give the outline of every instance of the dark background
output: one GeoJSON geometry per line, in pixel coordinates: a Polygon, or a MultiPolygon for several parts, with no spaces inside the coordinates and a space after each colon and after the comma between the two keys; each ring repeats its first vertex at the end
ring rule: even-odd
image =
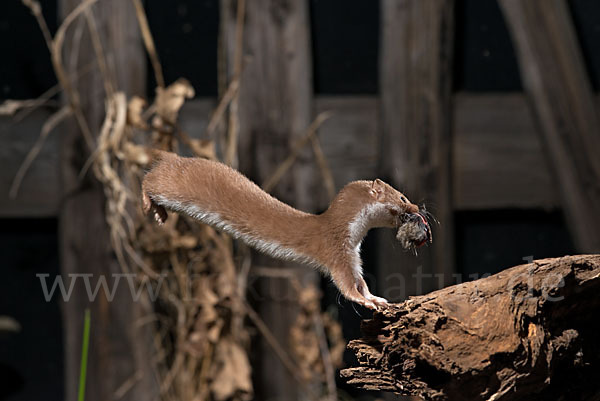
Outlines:
{"type": "MultiPolygon", "coordinates": [[[[44,303],[36,273],[58,274],[57,223],[55,219],[1,219],[0,224],[0,253],[4,262],[0,284],[0,314],[14,317],[22,324],[22,332],[18,335],[3,334],[0,340],[0,399],[21,400],[59,400],[63,398],[61,319],[58,303],[44,303]]],[[[310,0],[314,67],[314,92],[325,95],[374,94],[378,92],[378,33],[379,8],[377,0],[310,0]]],[[[457,265],[466,280],[474,274],[493,273],[522,262],[525,257],[543,258],[573,253],[574,248],[559,211],[529,210],[458,211],[455,216],[457,265]]],[[[189,78],[199,97],[217,96],[217,47],[219,12],[217,0],[147,0],[145,6],[168,84],[180,77],[189,78]]],[[[457,0],[454,75],[454,90],[464,92],[522,92],[515,54],[496,0],[457,0]]],[[[36,22],[26,7],[16,0],[0,1],[0,54],[4,55],[0,67],[0,99],[25,99],[37,97],[56,83],[45,44],[36,22]]],[[[600,80],[600,0],[572,0],[570,6],[594,89],[598,91],[600,80]]],[[[341,310],[347,339],[358,337],[358,313],[366,314],[364,310],[355,311],[347,302],[341,310]]],[[[46,0],[42,2],[45,17],[53,34],[57,26],[56,0],[46,0]]],[[[368,237],[363,252],[366,264],[374,261],[368,237]]],[[[335,304],[335,292],[327,291],[326,302],[335,304]]],[[[155,86],[152,74],[148,74],[149,95],[155,86]]]]}

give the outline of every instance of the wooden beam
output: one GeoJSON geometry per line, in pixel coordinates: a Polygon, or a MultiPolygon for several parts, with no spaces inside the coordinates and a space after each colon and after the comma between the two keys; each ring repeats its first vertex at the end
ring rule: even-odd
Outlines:
{"type": "MultiPolygon", "coordinates": [[[[531,110],[523,94],[476,94],[458,93],[453,98],[453,153],[452,157],[453,201],[455,210],[477,210],[511,208],[554,209],[560,207],[560,200],[549,161],[544,156],[544,151],[531,110]]],[[[0,217],[56,216],[60,202],[58,168],[58,139],[65,127],[60,127],[52,134],[28,173],[16,200],[8,200],[8,189],[18,167],[37,138],[41,126],[50,113],[41,109],[19,124],[12,125],[9,118],[0,118],[0,128],[5,134],[0,137],[0,152],[7,168],[0,170],[0,217]]],[[[379,100],[373,96],[319,96],[314,99],[316,114],[329,110],[333,115],[319,128],[319,137],[338,189],[349,181],[377,176],[380,139],[377,135],[379,128],[379,100]]],[[[215,104],[215,99],[203,98],[186,102],[180,113],[180,127],[192,137],[203,138],[210,113],[215,104]]]]}
{"type": "MultiPolygon", "coordinates": [[[[74,283],[71,298],[63,304],[65,357],[65,399],[75,400],[77,395],[84,310],[89,307],[91,314],[91,324],[86,391],[86,401],[117,399],[128,400],[154,399],[159,392],[153,364],[153,332],[150,327],[137,325],[140,319],[152,312],[151,306],[142,301],[135,302],[126,285],[119,285],[112,300],[101,289],[93,300],[80,279],[74,283]]],[[[74,275],[87,275],[93,289],[102,277],[110,287],[114,284],[114,274],[122,273],[111,248],[106,218],[106,209],[102,185],[89,173],[82,179],[80,173],[84,164],[91,155],[78,127],[73,122],[64,130],[60,144],[60,180],[63,199],[59,211],[61,275],[67,284],[74,275]]],[[[120,0],[103,0],[90,8],[107,61],[107,72],[112,78],[114,87],[124,91],[129,95],[145,93],[145,56],[132,2],[120,0]]],[[[105,98],[103,77],[97,69],[78,80],[74,88],[79,94],[83,115],[93,134],[97,135],[105,114],[105,98]]],[[[66,45],[63,54],[68,77],[73,77],[85,66],[97,61],[84,15],[80,16],[81,30],[71,28],[66,31],[66,45]],[[73,39],[73,35],[80,35],[81,43],[73,39]],[[74,43],[79,43],[76,48],[71,47],[74,43]]],[[[61,0],[60,5],[63,18],[81,4],[82,0],[61,0]]]]}
{"type": "Polygon", "coordinates": [[[378,109],[378,99],[371,96],[323,96],[315,98],[315,106],[317,113],[330,112],[332,116],[319,128],[319,138],[324,153],[332,172],[336,186],[338,190],[350,181],[361,179],[370,179],[375,178],[378,165],[378,154],[379,142],[377,134],[379,130],[378,109]]]}
{"type": "Polygon", "coordinates": [[[453,163],[454,205],[456,210],[474,210],[508,208],[553,209],[559,207],[559,199],[549,162],[544,156],[544,152],[534,119],[528,106],[525,96],[518,94],[459,94],[454,97],[453,163]]]}
{"type": "Polygon", "coordinates": [[[206,129],[212,113],[216,105],[215,99],[211,98],[202,98],[200,99],[193,99],[185,102],[179,113],[178,124],[179,128],[192,138],[203,139],[212,139],[206,136],[206,129]]]}
{"type": "MultiPolygon", "coordinates": [[[[437,274],[441,284],[449,283],[454,269],[453,218],[451,175],[451,58],[453,51],[453,0],[382,0],[380,79],[382,130],[381,166],[380,175],[402,191],[414,202],[425,203],[442,224],[433,226],[434,244],[420,252],[418,259],[391,245],[389,230],[380,232],[387,240],[381,240],[379,255],[383,257],[378,278],[383,282],[401,272],[415,272],[415,265],[421,265],[425,274],[437,274]]],[[[437,283],[430,282],[431,287],[421,289],[426,290],[436,287],[437,283]]]]}
{"type": "Polygon", "coordinates": [[[49,135],[38,156],[28,170],[23,179],[15,199],[9,197],[10,188],[20,167],[23,163],[28,153],[36,143],[45,122],[52,114],[48,109],[39,109],[18,123],[14,122],[8,117],[0,117],[0,157],[3,167],[0,171],[0,217],[56,217],[60,200],[59,165],[59,138],[61,133],[62,125],[49,135]]]}
{"type": "Polygon", "coordinates": [[[600,252],[600,173],[600,121],[582,56],[566,0],[499,0],[506,19],[517,51],[522,78],[539,126],[549,161],[553,168],[558,184],[566,220],[579,251],[586,252],[600,252]]]}
{"type": "MultiPolygon", "coordinates": [[[[310,36],[308,2],[298,1],[246,0],[243,36],[243,67],[236,66],[236,18],[241,0],[221,0],[224,51],[229,79],[235,79],[236,72],[241,72],[239,91],[239,103],[229,110],[238,110],[239,124],[239,169],[260,185],[270,178],[276,168],[288,155],[297,139],[304,135],[313,118],[310,36]]],[[[257,281],[259,298],[253,300],[266,324],[284,348],[289,350],[290,327],[295,322],[297,311],[294,288],[288,280],[263,278],[257,281]]],[[[302,390],[268,343],[259,337],[256,345],[258,361],[256,365],[256,399],[294,400],[301,397],[302,390]]],[[[305,211],[314,211],[319,208],[314,195],[318,182],[312,151],[309,147],[302,151],[295,165],[272,191],[276,197],[305,211]]],[[[291,270],[302,283],[316,282],[318,275],[304,266],[291,270]]],[[[281,266],[281,262],[273,260],[263,255],[254,254],[253,264],[281,266]]]]}

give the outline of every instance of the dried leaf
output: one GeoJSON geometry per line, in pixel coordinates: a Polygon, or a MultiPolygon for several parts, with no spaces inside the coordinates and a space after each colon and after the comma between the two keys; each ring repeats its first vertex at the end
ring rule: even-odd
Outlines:
{"type": "Polygon", "coordinates": [[[223,339],[217,346],[215,356],[216,356],[215,365],[216,370],[213,376],[213,380],[210,386],[211,392],[216,401],[222,401],[230,398],[236,395],[240,399],[249,399],[252,392],[251,369],[245,351],[235,342],[228,339],[223,339]]]}
{"type": "Polygon", "coordinates": [[[210,327],[207,333],[207,339],[212,343],[218,343],[222,334],[222,331],[224,324],[223,320],[219,320],[215,322],[215,324],[211,327],[210,327]]]}
{"type": "Polygon", "coordinates": [[[161,117],[163,120],[171,125],[175,125],[178,115],[180,109],[183,105],[186,98],[193,98],[195,94],[194,90],[190,83],[185,78],[180,78],[172,84],[165,88],[158,87],[156,90],[156,98],[155,102],[157,115],[161,117]]]}
{"type": "Polygon", "coordinates": [[[150,158],[147,150],[144,146],[137,145],[131,142],[127,142],[123,144],[123,151],[124,159],[134,164],[145,166],[150,162],[150,158]]]}
{"type": "MultiPolygon", "coordinates": [[[[199,291],[198,296],[199,302],[204,306],[208,305],[213,306],[217,305],[219,301],[219,297],[215,293],[213,290],[206,285],[202,285],[201,291],[199,291]]],[[[214,320],[209,318],[205,316],[205,321],[211,321],[214,320]]],[[[216,317],[216,311],[215,314],[216,317]]]]}
{"type": "Polygon", "coordinates": [[[210,140],[198,139],[191,139],[186,143],[196,156],[212,160],[216,160],[216,154],[214,141],[210,140]]]}
{"type": "Polygon", "coordinates": [[[145,99],[135,96],[128,102],[127,119],[128,124],[135,128],[146,130],[149,128],[147,123],[143,117],[143,111],[147,104],[145,99]]]}
{"type": "Polygon", "coordinates": [[[293,325],[290,329],[290,346],[299,367],[299,372],[306,381],[323,381],[327,378],[325,360],[327,360],[330,376],[333,377],[333,370],[341,365],[343,355],[346,345],[339,323],[333,319],[326,313],[320,311],[320,294],[315,286],[299,287],[298,292],[300,310],[293,325]],[[314,320],[323,322],[317,328],[314,320]],[[325,351],[329,354],[327,358],[323,357],[325,351]]]}
{"type": "Polygon", "coordinates": [[[190,249],[195,248],[198,244],[198,240],[195,236],[189,235],[181,235],[174,237],[172,240],[172,247],[175,248],[183,248],[190,249]]]}

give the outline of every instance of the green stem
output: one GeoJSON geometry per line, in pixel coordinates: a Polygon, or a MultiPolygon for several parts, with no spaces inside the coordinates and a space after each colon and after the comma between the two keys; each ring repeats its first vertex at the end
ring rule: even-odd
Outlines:
{"type": "Polygon", "coordinates": [[[86,308],[85,312],[83,337],[80,370],[78,401],[84,401],[87,366],[88,352],[89,345],[90,323],[90,310],[86,308]]]}

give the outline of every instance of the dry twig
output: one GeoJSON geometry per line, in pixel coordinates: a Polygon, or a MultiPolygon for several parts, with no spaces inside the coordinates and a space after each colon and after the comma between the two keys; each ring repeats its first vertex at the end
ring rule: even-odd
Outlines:
{"type": "Polygon", "coordinates": [[[271,192],[273,188],[277,185],[280,180],[284,175],[293,165],[303,147],[310,141],[313,136],[315,136],[318,129],[332,114],[328,112],[321,112],[310,125],[304,135],[295,143],[286,159],[279,165],[275,171],[264,183],[261,187],[267,192],[271,192]]]}
{"type": "Polygon", "coordinates": [[[25,175],[31,165],[41,150],[49,134],[67,117],[71,115],[71,109],[68,107],[62,107],[62,108],[50,116],[44,123],[37,141],[29,151],[26,157],[20,166],[14,178],[9,191],[9,196],[11,199],[15,199],[18,193],[20,186],[25,175]]]}
{"type": "Polygon", "coordinates": [[[55,34],[50,50],[54,69],[58,80],[61,85],[74,114],[77,122],[88,147],[90,150],[94,150],[94,142],[92,133],[84,116],[80,106],[78,93],[73,88],[64,68],[62,58],[62,50],[66,32],[68,28],[78,16],[99,0],[85,0],[67,15],[55,34]]]}

